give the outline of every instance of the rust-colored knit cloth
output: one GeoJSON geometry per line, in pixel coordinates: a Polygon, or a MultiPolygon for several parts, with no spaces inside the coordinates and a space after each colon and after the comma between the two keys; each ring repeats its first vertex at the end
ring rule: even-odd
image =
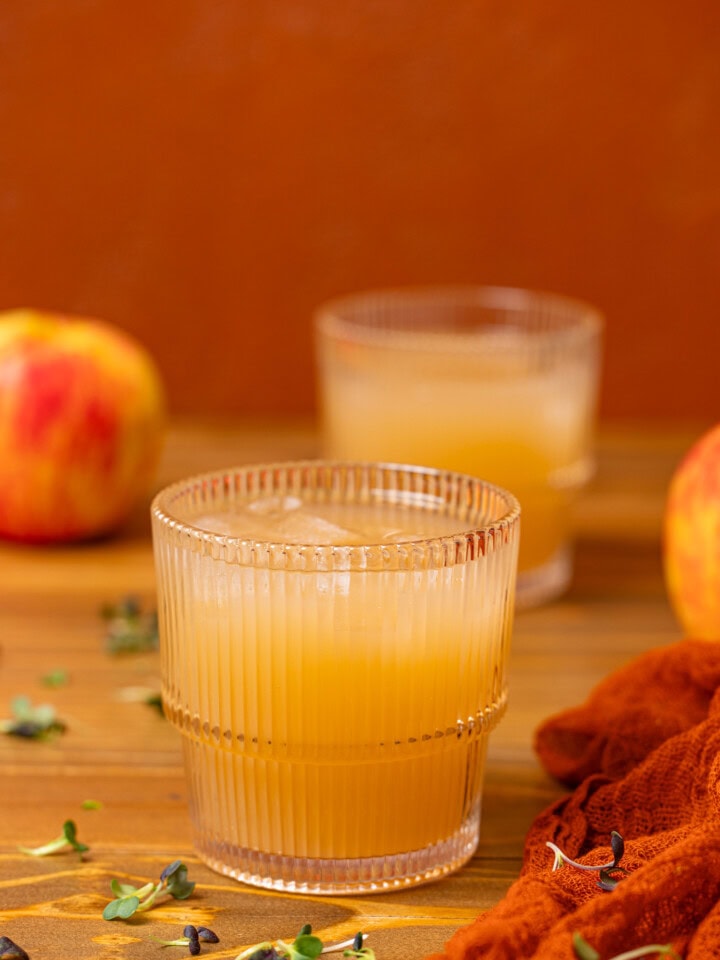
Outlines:
{"type": "Polygon", "coordinates": [[[498,905],[452,936],[441,960],[576,960],[571,938],[576,931],[604,958],[650,943],[670,943],[687,960],[720,959],[720,643],[686,640],[645,654],[600,683],[584,705],[546,721],[537,733],[536,750],[547,769],[564,782],[579,786],[536,818],[527,836],[521,875],[498,905]],[[555,842],[569,857],[593,865],[613,860],[609,839],[614,829],[626,840],[621,864],[631,872],[609,893],[597,887],[597,874],[565,866],[553,873],[553,856],[545,841],[555,842]]]}

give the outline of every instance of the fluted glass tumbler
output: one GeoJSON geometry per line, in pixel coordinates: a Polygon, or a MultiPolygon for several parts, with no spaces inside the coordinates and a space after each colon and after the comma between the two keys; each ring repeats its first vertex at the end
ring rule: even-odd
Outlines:
{"type": "Polygon", "coordinates": [[[209,866],[242,881],[275,889],[319,893],[347,893],[388,889],[431,880],[457,868],[473,854],[478,838],[487,734],[502,714],[506,700],[506,668],[513,615],[520,510],[513,496],[477,479],[452,473],[404,466],[310,461],[247,467],[196,477],[163,490],[152,507],[160,624],[164,709],[182,736],[196,849],[209,866]]]}
{"type": "Polygon", "coordinates": [[[598,310],[584,303],[554,295],[516,289],[485,287],[441,287],[360,293],[327,304],[318,309],[316,325],[325,456],[343,459],[380,460],[421,464],[478,475],[515,493],[523,510],[523,534],[519,560],[518,605],[530,606],[560,595],[568,585],[572,570],[571,500],[593,471],[592,441],[597,394],[602,320],[598,310]]]}

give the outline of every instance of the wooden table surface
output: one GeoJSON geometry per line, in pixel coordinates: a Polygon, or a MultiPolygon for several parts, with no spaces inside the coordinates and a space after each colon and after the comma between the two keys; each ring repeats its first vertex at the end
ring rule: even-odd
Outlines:
{"type": "MultiPolygon", "coordinates": [[[[289,896],[252,889],[211,872],[192,851],[178,734],[157,712],[127,695],[132,688],[160,689],[158,653],[113,656],[105,650],[101,605],[132,593],[154,608],[154,576],[146,504],[119,537],[102,542],[50,549],[0,545],[0,718],[9,716],[11,699],[18,694],[53,704],[68,730],[48,743],[0,735],[0,935],[10,936],[35,960],[188,956],[185,947],[162,948],[150,938],[175,939],[186,923],[203,924],[219,932],[221,943],[203,948],[203,955],[233,959],[247,945],[266,939],[293,936],[306,921],[327,941],[343,940],[362,928],[380,960],[413,960],[440,948],[453,931],[498,901],[519,872],[524,836],[534,816],[562,791],[539,767],[532,750],[532,732],[543,718],[582,699],[598,680],[639,652],[681,637],[664,594],[660,553],[661,517],[669,476],[702,426],[675,427],[638,425],[604,429],[599,437],[599,472],[577,509],[578,540],[574,585],[562,601],[517,615],[511,662],[509,710],[491,739],[483,812],[482,838],[476,855],[466,868],[441,882],[393,894],[358,897],[289,896]],[[114,876],[136,883],[157,878],[164,866],[181,857],[197,889],[188,901],[170,901],[127,922],[107,922],[100,917],[114,876]],[[17,844],[36,845],[57,836],[68,817],[78,824],[78,837],[92,848],[82,861],[72,852],[36,860],[18,851],[17,844]],[[67,671],[68,683],[52,690],[41,679],[57,668],[67,671]],[[82,809],[83,800],[100,800],[102,809],[82,809]]],[[[157,485],[203,470],[245,462],[313,456],[317,448],[312,428],[300,424],[233,425],[186,422],[171,428],[157,485]]]]}

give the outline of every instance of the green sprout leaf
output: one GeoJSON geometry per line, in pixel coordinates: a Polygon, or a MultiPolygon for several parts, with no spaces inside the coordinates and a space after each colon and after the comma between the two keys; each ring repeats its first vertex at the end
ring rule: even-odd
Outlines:
{"type": "Polygon", "coordinates": [[[92,799],[87,799],[81,802],[81,808],[85,810],[99,810],[103,808],[103,803],[100,801],[92,799]]]}
{"type": "Polygon", "coordinates": [[[138,909],[140,902],[139,898],[134,895],[129,895],[120,899],[113,900],[105,906],[102,916],[106,920],[127,919],[133,915],[138,909]]]}
{"type": "Polygon", "coordinates": [[[170,895],[177,899],[187,899],[192,893],[195,887],[195,882],[187,882],[187,867],[179,861],[176,861],[165,869],[161,875],[161,881],[165,883],[167,891],[170,895]]]}
{"type": "Polygon", "coordinates": [[[151,882],[141,887],[137,887],[130,884],[125,884],[116,879],[112,879],[110,885],[112,891],[116,898],[121,898],[128,897],[139,894],[140,891],[150,892],[154,888],[154,884],[151,882]]]}
{"type": "Polygon", "coordinates": [[[116,604],[106,604],[101,611],[101,616],[106,622],[105,645],[110,654],[121,654],[153,651],[158,648],[158,626],[156,611],[144,612],[137,597],[126,597],[116,604]]]}
{"type": "Polygon", "coordinates": [[[46,739],[65,730],[65,724],[57,719],[54,707],[48,704],[33,705],[27,696],[21,695],[14,698],[11,702],[12,719],[0,721],[0,733],[32,739],[46,739]]]}
{"type": "Polygon", "coordinates": [[[313,960],[321,954],[323,950],[323,945],[321,940],[312,934],[312,926],[309,924],[304,924],[301,928],[295,939],[290,945],[281,940],[277,941],[276,948],[280,952],[280,956],[290,958],[290,960],[313,960]]]}
{"type": "Polygon", "coordinates": [[[161,693],[154,693],[147,696],[144,702],[146,705],[154,709],[164,718],[164,711],[161,693]]]}
{"type": "Polygon", "coordinates": [[[69,818],[63,825],[63,835],[67,844],[79,853],[83,853],[89,850],[88,846],[79,842],[77,839],[77,828],[75,822],[69,818]]]}
{"type": "Polygon", "coordinates": [[[309,934],[302,934],[297,936],[294,942],[289,945],[289,957],[293,960],[313,960],[321,954],[323,950],[323,945],[321,940],[316,936],[309,934]]]}
{"type": "Polygon", "coordinates": [[[140,887],[123,883],[116,879],[112,880],[110,886],[115,899],[109,902],[103,911],[103,918],[107,920],[127,919],[137,912],[143,912],[150,909],[158,899],[170,896],[176,899],[185,899],[190,896],[196,884],[187,881],[187,868],[179,859],[164,869],[157,883],[150,881],[140,887]]]}
{"type": "Polygon", "coordinates": [[[80,854],[81,860],[83,853],[87,852],[90,848],[77,840],[77,829],[73,820],[67,820],[63,825],[62,832],[60,836],[45,844],[34,848],[19,846],[18,848],[21,852],[34,857],[42,857],[65,851],[70,848],[80,854]]]}
{"type": "Polygon", "coordinates": [[[63,669],[55,669],[42,677],[41,681],[45,686],[55,688],[63,686],[67,684],[69,679],[67,671],[63,669]]]}

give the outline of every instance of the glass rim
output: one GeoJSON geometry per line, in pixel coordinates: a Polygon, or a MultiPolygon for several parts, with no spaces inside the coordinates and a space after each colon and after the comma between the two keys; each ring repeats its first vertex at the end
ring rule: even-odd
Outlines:
{"type": "Polygon", "coordinates": [[[462,308],[511,318],[517,326],[542,317],[563,321],[556,326],[536,329],[532,342],[494,341],[492,351],[522,352],[530,348],[534,350],[593,340],[600,335],[604,327],[604,315],[598,307],[582,299],[552,292],[511,286],[462,284],[454,285],[439,284],[368,289],[329,299],[315,308],[314,319],[316,329],[323,335],[366,345],[413,349],[430,344],[435,351],[451,353],[470,350],[474,353],[485,346],[473,330],[461,331],[416,317],[405,323],[393,322],[392,311],[434,307],[439,309],[462,308]],[[374,322],[359,311],[383,308],[382,322],[374,322]]]}
{"type": "MultiPolygon", "coordinates": [[[[329,562],[327,569],[357,569],[358,557],[372,562],[366,569],[411,568],[424,564],[420,557],[431,558],[434,566],[454,565],[476,557],[478,543],[493,542],[493,549],[517,539],[521,508],[515,495],[500,486],[467,474],[411,464],[363,461],[308,459],[248,464],[196,474],[171,483],[156,493],[151,504],[151,516],[165,531],[173,533],[196,549],[236,564],[300,570],[307,558],[325,556],[329,562]],[[213,532],[180,516],[171,508],[174,501],[194,491],[199,494],[225,490],[238,478],[295,471],[324,471],[329,474],[337,470],[371,477],[384,475],[429,480],[439,492],[433,497],[426,495],[426,504],[434,499],[438,505],[437,511],[425,506],[419,508],[432,513],[455,505],[461,511],[464,495],[467,509],[471,509],[472,497],[495,495],[505,507],[494,517],[477,524],[468,519],[459,522],[455,533],[393,541],[379,541],[368,538],[368,542],[348,544],[286,542],[281,539],[246,538],[213,532]],[[460,543],[467,544],[474,543],[467,554],[458,549],[460,543]]],[[[416,491],[412,487],[386,488],[375,486],[373,490],[396,494],[396,498],[382,497],[366,502],[384,504],[407,502],[416,491]]],[[[256,496],[276,496],[280,493],[265,487],[254,492],[256,496]]],[[[226,503],[252,500],[250,495],[235,500],[225,499],[226,503]]],[[[312,570],[323,569],[313,565],[312,570]]]]}

